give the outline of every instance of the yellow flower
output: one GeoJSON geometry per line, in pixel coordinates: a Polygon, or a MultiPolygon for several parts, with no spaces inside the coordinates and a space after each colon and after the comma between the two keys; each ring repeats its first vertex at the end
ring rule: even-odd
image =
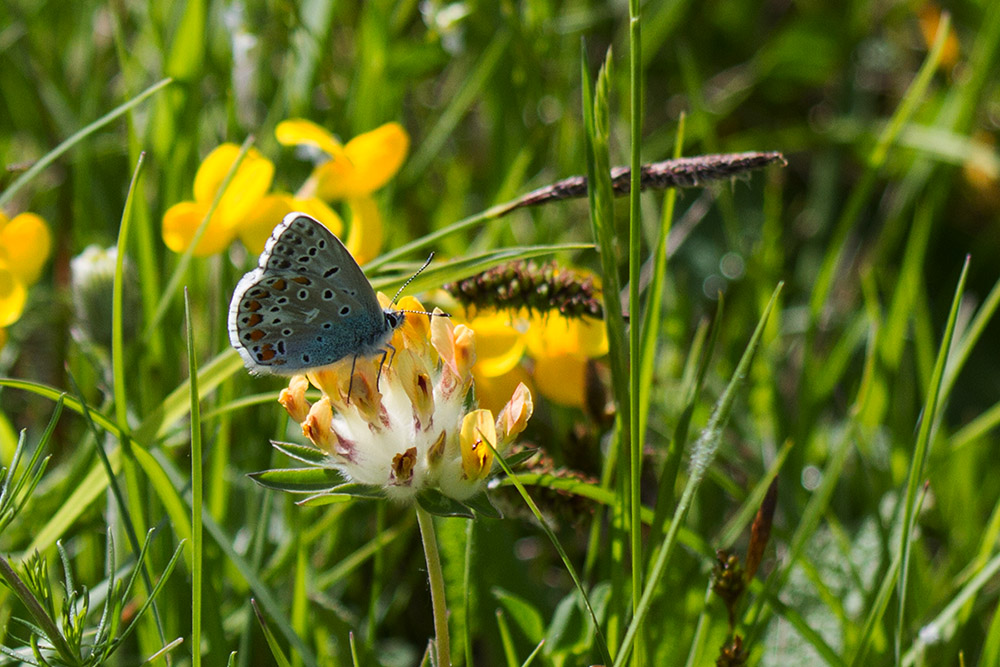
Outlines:
{"type": "Polygon", "coordinates": [[[294,211],[304,213],[318,220],[338,237],[343,233],[343,222],[339,215],[324,202],[316,197],[301,199],[285,193],[268,194],[260,199],[255,208],[239,226],[238,233],[243,245],[255,255],[263,251],[265,244],[277,222],[282,220],[285,215],[294,211]]]}
{"type": "Polygon", "coordinates": [[[409,145],[409,136],[399,123],[391,122],[351,139],[346,145],[342,145],[330,132],[313,122],[302,119],[293,119],[280,122],[275,130],[277,141],[286,146],[301,145],[315,147],[330,157],[316,167],[311,177],[315,182],[315,194],[324,200],[333,201],[364,197],[368,196],[386,184],[397,172],[406,156],[409,145]]]}
{"type": "MultiPolygon", "coordinates": [[[[293,378],[279,399],[291,417],[301,423],[304,435],[327,455],[329,462],[353,482],[380,487],[389,498],[410,502],[423,489],[433,489],[462,502],[482,491],[495,459],[491,446],[502,452],[524,428],[534,408],[529,389],[520,384],[496,421],[491,410],[471,408],[466,401],[473,384],[471,369],[476,357],[475,334],[467,327],[444,318],[407,313],[404,324],[394,331],[392,363],[380,358],[350,359],[293,378]],[[324,393],[320,400],[310,404],[304,395],[310,383],[324,393]]],[[[400,301],[400,309],[424,310],[418,301],[410,297],[400,301]]]]}
{"type": "Polygon", "coordinates": [[[51,235],[43,219],[34,213],[22,213],[9,220],[1,211],[0,214],[0,258],[7,262],[10,269],[25,286],[30,286],[36,282],[51,251],[51,235]]]}
{"type": "Polygon", "coordinates": [[[275,133],[280,144],[292,146],[308,146],[322,152],[328,159],[318,164],[300,192],[301,196],[315,196],[326,201],[346,200],[351,212],[351,229],[345,245],[359,263],[367,262],[378,254],[383,240],[382,224],[378,209],[371,197],[372,193],[386,184],[397,172],[406,156],[409,145],[409,136],[399,123],[388,123],[354,138],[344,146],[326,129],[310,121],[302,119],[290,119],[278,124],[275,133]]]}
{"type": "Polygon", "coordinates": [[[6,262],[0,262],[0,327],[6,327],[19,319],[23,311],[27,297],[27,291],[25,285],[17,277],[14,272],[6,262]]]}
{"type": "MultiPolygon", "coordinates": [[[[270,187],[274,173],[274,164],[252,147],[247,153],[214,211],[194,252],[198,256],[208,256],[222,251],[236,238],[241,226],[257,208],[270,187]]],[[[239,155],[240,147],[232,143],[225,143],[213,150],[200,165],[195,177],[193,201],[184,201],[174,205],[164,213],[162,232],[164,242],[173,252],[183,253],[191,243],[197,230],[207,214],[227,174],[239,155]]]]}
{"type": "Polygon", "coordinates": [[[479,359],[472,371],[476,379],[477,395],[482,405],[496,408],[498,404],[490,389],[497,387],[503,394],[513,379],[503,380],[512,373],[523,373],[520,362],[525,353],[534,360],[532,380],[539,392],[557,403],[572,407],[583,407],[585,398],[585,374],[588,361],[605,355],[609,349],[603,321],[588,317],[566,317],[556,312],[544,313],[521,311],[517,313],[490,310],[479,312],[466,323],[476,332],[479,359]]]}
{"type": "Polygon", "coordinates": [[[49,230],[43,219],[34,213],[22,213],[10,219],[0,211],[0,327],[8,326],[20,318],[27,299],[27,288],[38,279],[51,251],[52,242],[49,230]]]}

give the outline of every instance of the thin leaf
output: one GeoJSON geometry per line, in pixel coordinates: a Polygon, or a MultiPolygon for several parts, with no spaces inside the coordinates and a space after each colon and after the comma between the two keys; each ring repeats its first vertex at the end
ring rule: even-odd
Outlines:
{"type": "Polygon", "coordinates": [[[276,638],[271,631],[261,610],[258,608],[256,600],[251,599],[251,604],[255,615],[259,623],[264,635],[271,653],[279,667],[291,667],[291,664],[278,643],[276,638]]]}
{"type": "Polygon", "coordinates": [[[20,189],[64,153],[87,137],[119,117],[171,83],[172,78],[165,78],[157,82],[129,101],[124,103],[72,135],[36,162],[13,182],[0,196],[0,208],[6,206],[20,189]]]}
{"type": "Polygon", "coordinates": [[[320,466],[329,461],[329,456],[324,452],[318,448],[312,445],[306,445],[270,440],[271,443],[274,448],[291,458],[295,459],[312,466],[320,466]]]}
{"type": "Polygon", "coordinates": [[[475,515],[471,509],[462,503],[449,497],[434,489],[424,489],[418,493],[416,497],[419,505],[426,512],[433,515],[447,517],[461,517],[471,519],[475,518],[475,515]]]}
{"type": "Polygon", "coordinates": [[[317,467],[307,468],[275,469],[248,474],[249,477],[262,486],[266,488],[294,493],[307,493],[312,494],[331,491],[343,482],[343,476],[334,469],[317,467]]]}

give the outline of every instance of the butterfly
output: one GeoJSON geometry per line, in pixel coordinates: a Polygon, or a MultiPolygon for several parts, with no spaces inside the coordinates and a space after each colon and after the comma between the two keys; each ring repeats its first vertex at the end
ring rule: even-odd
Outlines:
{"type": "Polygon", "coordinates": [[[357,263],[340,240],[317,220],[303,213],[293,212],[285,216],[272,232],[254,270],[245,274],[235,288],[229,309],[228,330],[231,344],[239,353],[249,371],[254,374],[292,375],[334,363],[348,357],[369,357],[381,354],[384,362],[393,332],[404,323],[406,311],[380,307],[374,290],[357,263]]]}

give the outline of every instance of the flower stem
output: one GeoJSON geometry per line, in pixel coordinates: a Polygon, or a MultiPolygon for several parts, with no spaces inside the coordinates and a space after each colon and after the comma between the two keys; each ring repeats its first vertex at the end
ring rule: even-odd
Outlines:
{"type": "Polygon", "coordinates": [[[425,553],[432,603],[436,640],[436,654],[438,667],[451,667],[450,654],[450,644],[447,619],[447,608],[445,598],[445,591],[441,563],[437,545],[433,521],[433,517],[418,505],[416,509],[417,517],[425,553]]]}

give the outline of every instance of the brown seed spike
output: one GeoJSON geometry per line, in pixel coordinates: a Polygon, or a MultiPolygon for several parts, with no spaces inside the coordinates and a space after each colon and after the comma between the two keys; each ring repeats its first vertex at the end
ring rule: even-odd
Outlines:
{"type": "Polygon", "coordinates": [[[777,499],[777,477],[771,483],[758,511],[751,528],[751,535],[746,558],[746,581],[751,581],[762,559],[765,548],[769,540],[777,499]]]}

